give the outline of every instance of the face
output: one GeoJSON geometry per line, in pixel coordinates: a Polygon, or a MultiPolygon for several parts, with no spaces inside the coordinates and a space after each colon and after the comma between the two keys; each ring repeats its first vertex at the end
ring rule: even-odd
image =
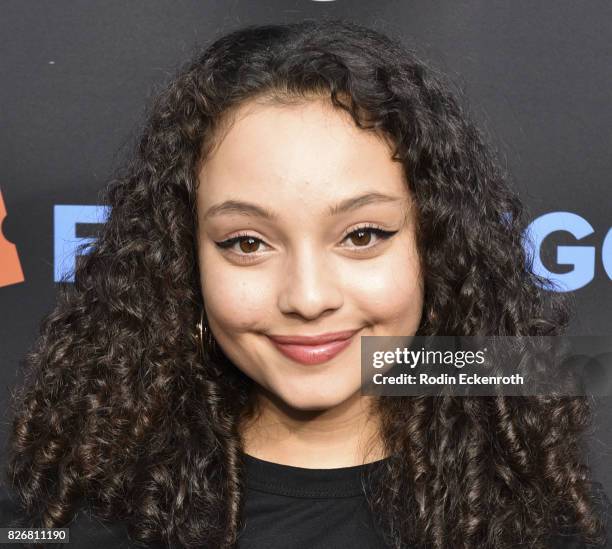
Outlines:
{"type": "Polygon", "coordinates": [[[249,103],[238,109],[234,121],[201,168],[198,177],[199,264],[205,310],[212,333],[230,360],[266,391],[281,399],[286,405],[299,410],[322,410],[338,406],[361,391],[360,336],[391,336],[414,335],[420,323],[423,305],[423,284],[414,230],[416,214],[400,163],[391,160],[391,149],[382,139],[355,126],[349,115],[320,100],[311,100],[299,106],[277,106],[249,103]],[[347,331],[355,333],[347,340],[315,349],[290,345],[278,346],[271,336],[308,336],[347,331]]]}

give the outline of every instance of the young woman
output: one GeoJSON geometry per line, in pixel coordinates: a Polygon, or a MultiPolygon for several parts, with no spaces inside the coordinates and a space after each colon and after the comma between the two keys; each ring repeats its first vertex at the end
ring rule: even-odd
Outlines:
{"type": "Polygon", "coordinates": [[[605,496],[591,481],[581,447],[591,414],[585,397],[371,397],[360,392],[360,337],[370,335],[555,335],[567,328],[570,306],[533,272],[524,248],[525,212],[483,140],[441,78],[393,39],[350,22],[309,21],[245,28],[222,37],[184,67],[156,101],[131,164],[108,185],[105,201],[112,211],[97,240],[77,264],[74,284],[62,284],[57,305],[44,321],[23,390],[16,395],[4,509],[11,524],[71,528],[72,542],[84,547],[114,547],[129,539],[154,546],[222,548],[438,548],[579,547],[602,540],[605,496]]]}

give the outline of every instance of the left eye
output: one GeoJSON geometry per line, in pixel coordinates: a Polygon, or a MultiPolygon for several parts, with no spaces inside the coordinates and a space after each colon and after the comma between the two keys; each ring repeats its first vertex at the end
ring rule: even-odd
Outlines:
{"type": "Polygon", "coordinates": [[[346,239],[350,239],[353,244],[357,247],[367,247],[372,240],[372,236],[374,235],[384,240],[389,238],[398,231],[386,231],[381,229],[370,227],[366,227],[364,228],[360,228],[353,231],[346,236],[346,239]]]}

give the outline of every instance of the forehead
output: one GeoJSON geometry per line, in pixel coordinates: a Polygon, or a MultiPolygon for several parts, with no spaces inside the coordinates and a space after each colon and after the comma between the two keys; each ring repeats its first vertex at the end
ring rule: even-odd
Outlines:
{"type": "Polygon", "coordinates": [[[218,200],[230,198],[280,202],[284,200],[337,199],[368,190],[407,196],[403,167],[399,162],[391,160],[391,145],[379,135],[358,128],[348,113],[333,106],[328,100],[307,100],[299,105],[272,105],[249,102],[236,110],[213,151],[205,160],[198,175],[200,182],[198,201],[209,204],[218,200]]]}

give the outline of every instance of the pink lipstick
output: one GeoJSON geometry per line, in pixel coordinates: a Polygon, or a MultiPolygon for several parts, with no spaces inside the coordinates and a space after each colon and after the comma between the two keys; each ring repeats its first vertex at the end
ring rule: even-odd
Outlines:
{"type": "Polygon", "coordinates": [[[289,358],[303,364],[319,364],[328,361],[350,345],[353,337],[359,330],[349,330],[345,331],[309,336],[292,336],[288,335],[268,336],[276,348],[283,354],[289,358]]]}

